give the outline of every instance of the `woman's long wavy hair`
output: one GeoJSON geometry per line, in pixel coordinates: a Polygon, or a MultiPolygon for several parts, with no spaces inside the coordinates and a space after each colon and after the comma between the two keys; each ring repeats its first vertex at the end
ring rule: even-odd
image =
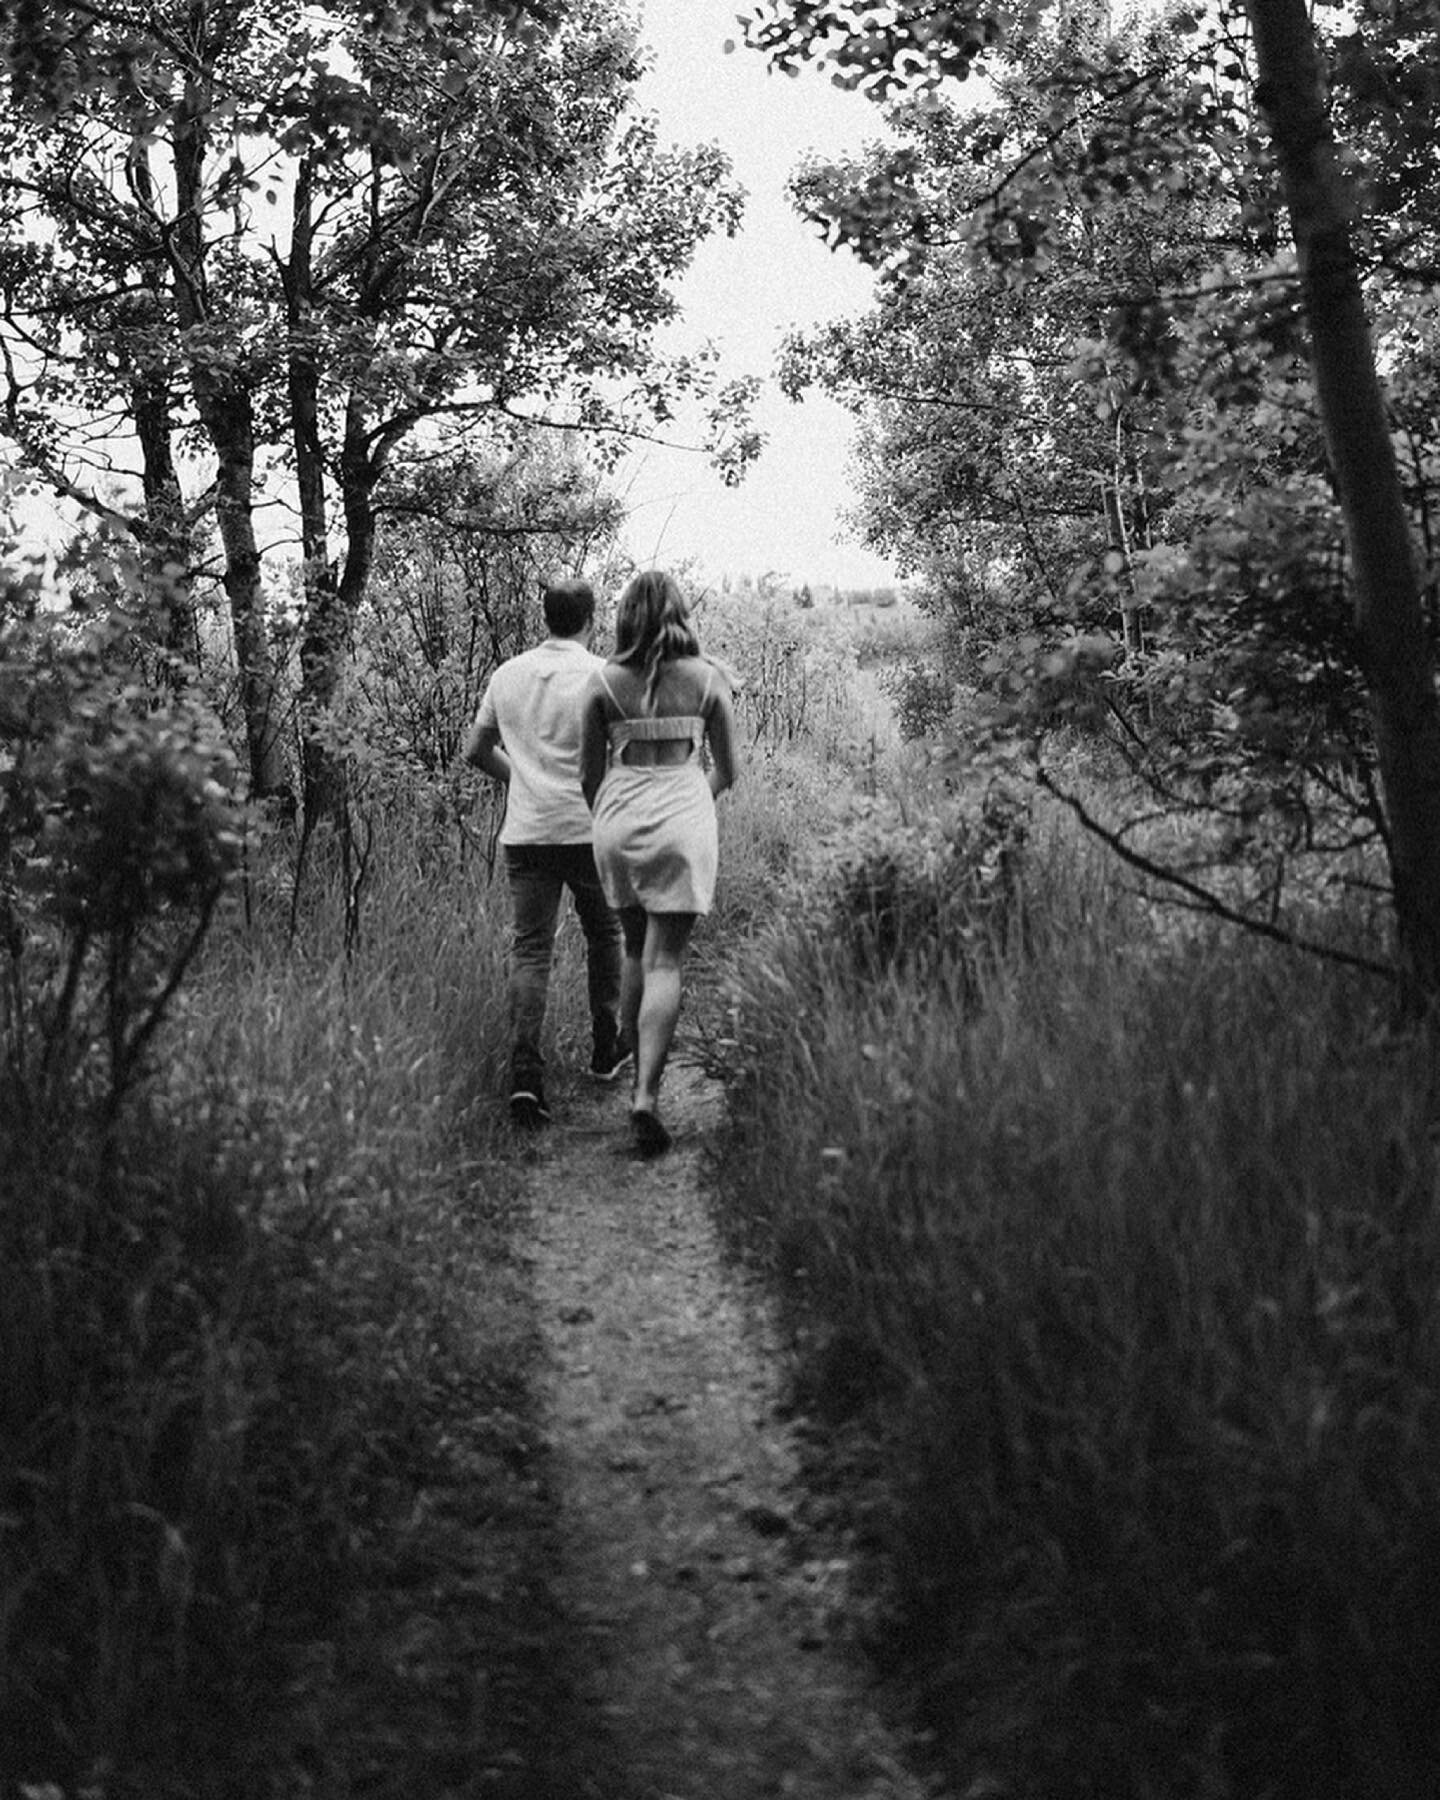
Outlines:
{"type": "Polygon", "coordinates": [[[689,611],[678,583],[667,573],[651,570],[636,575],[622,592],[617,611],[615,661],[631,665],[645,676],[645,704],[652,707],[664,662],[678,657],[700,655],[699,643],[689,618],[689,611]]]}

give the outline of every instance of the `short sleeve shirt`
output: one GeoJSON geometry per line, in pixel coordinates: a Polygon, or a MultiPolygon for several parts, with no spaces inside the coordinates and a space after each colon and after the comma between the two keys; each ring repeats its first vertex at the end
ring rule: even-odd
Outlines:
{"type": "Polygon", "coordinates": [[[589,652],[578,639],[550,638],[497,667],[480,702],[476,723],[496,731],[512,767],[500,843],[508,845],[589,843],[592,836],[591,817],[580,786],[580,749],[584,698],[594,671],[603,667],[603,659],[589,652]]]}

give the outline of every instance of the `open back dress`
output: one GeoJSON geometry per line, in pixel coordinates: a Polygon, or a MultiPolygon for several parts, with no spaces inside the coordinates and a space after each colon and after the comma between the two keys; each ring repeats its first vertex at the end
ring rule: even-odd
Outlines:
{"type": "Polygon", "coordinates": [[[596,798],[593,821],[595,859],[606,897],[613,908],[641,908],[650,913],[707,914],[712,904],[719,861],[715,806],[701,758],[715,671],[708,669],[699,711],[685,714],[627,713],[602,669],[598,677],[615,712],[608,722],[609,761],[596,798]],[[627,760],[631,744],[688,741],[689,753],[682,762],[653,763],[627,760]]]}

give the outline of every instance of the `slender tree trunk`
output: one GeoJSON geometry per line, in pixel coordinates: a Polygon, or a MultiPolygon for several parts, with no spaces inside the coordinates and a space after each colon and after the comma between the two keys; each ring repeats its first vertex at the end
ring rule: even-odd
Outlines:
{"type": "MultiPolygon", "coordinates": [[[[191,376],[198,413],[217,457],[217,522],[225,558],[224,584],[231,616],[252,787],[257,796],[286,792],[287,782],[281,741],[282,719],[275,671],[266,629],[259,550],[254,527],[254,440],[252,396],[244,374],[221,366],[212,346],[204,341],[210,320],[203,225],[203,191],[209,93],[202,78],[192,78],[173,125],[178,217],[171,244],[178,322],[189,343],[191,376]]],[[[203,41],[203,6],[191,8],[197,43],[203,41]]]]}
{"type": "Polygon", "coordinates": [[[293,209],[291,252],[284,271],[288,330],[287,378],[301,526],[305,612],[300,647],[303,798],[307,828],[340,812],[344,797],[343,768],[328,750],[320,730],[337,693],[348,634],[329,550],[326,469],[321,435],[316,331],[313,314],[313,159],[307,153],[298,170],[293,209]]]}
{"type": "Polygon", "coordinates": [[[1350,553],[1360,654],[1367,685],[1388,828],[1402,990],[1408,1007],[1430,1008],[1440,996],[1440,707],[1408,522],[1349,230],[1349,198],[1324,100],[1320,62],[1305,0],[1246,0],[1258,57],[1258,97],[1278,156],[1307,309],[1313,379],[1350,553]]]}
{"type": "Polygon", "coordinates": [[[346,547],[338,583],[329,567],[314,589],[307,589],[307,616],[302,658],[306,736],[304,745],[306,826],[328,817],[339,819],[343,815],[346,789],[343,767],[312,728],[326,717],[339,691],[355,615],[365,596],[373,565],[377,530],[373,500],[379,469],[369,449],[365,409],[353,393],[347,406],[340,462],[340,487],[346,531],[346,547]]]}
{"type": "Polygon", "coordinates": [[[1121,601],[1122,641],[1127,654],[1142,654],[1145,647],[1141,610],[1135,595],[1132,552],[1124,514],[1124,500],[1117,461],[1116,479],[1102,483],[1102,497],[1107,529],[1107,542],[1111,553],[1121,559],[1124,594],[1121,601]]]}
{"type": "Polygon", "coordinates": [[[281,742],[283,721],[278,686],[266,626],[261,577],[261,560],[253,523],[254,445],[249,396],[211,398],[200,403],[201,415],[217,454],[217,520],[225,556],[224,584],[230,609],[253,789],[257,795],[277,795],[289,789],[281,742]]]}
{"type": "Polygon", "coordinates": [[[162,643],[175,659],[187,662],[195,658],[197,636],[191,572],[192,550],[182,491],[173,455],[173,425],[168,384],[162,375],[138,375],[132,384],[132,404],[142,456],[142,484],[146,502],[146,559],[163,613],[162,643]]]}
{"type": "MultiPolygon", "coordinates": [[[[307,308],[311,289],[311,169],[305,164],[297,188],[289,280],[292,315],[290,390],[302,511],[302,527],[306,526],[307,613],[302,652],[306,822],[342,814],[345,794],[344,771],[313,727],[326,716],[339,692],[355,618],[365,596],[373,566],[377,532],[374,495],[386,452],[371,445],[369,413],[356,374],[347,400],[339,459],[339,482],[347,546],[337,583],[326,549],[325,469],[320,440],[317,369],[312,351],[305,355],[299,308],[307,308]]],[[[394,270],[394,257],[382,254],[380,229],[381,165],[377,158],[372,168],[371,223],[375,236],[365,249],[360,316],[372,319],[381,309],[385,290],[394,270]]]]}
{"type": "MultiPolygon", "coordinates": [[[[144,543],[147,569],[162,614],[160,640],[175,660],[168,677],[179,685],[179,664],[197,657],[197,638],[192,576],[193,548],[182,489],[173,454],[174,425],[170,374],[166,368],[145,360],[144,351],[131,373],[131,405],[142,456],[142,484],[146,505],[144,543]]],[[[154,252],[143,257],[139,284],[126,325],[159,332],[164,318],[165,254],[158,244],[154,252]]],[[[147,147],[138,144],[132,151],[128,166],[130,178],[142,203],[158,213],[159,202],[147,147]]],[[[117,340],[123,354],[127,336],[121,332],[117,340]]]]}
{"type": "Polygon", "coordinates": [[[365,413],[359,401],[353,397],[347,411],[341,467],[347,548],[340,584],[340,597],[346,618],[352,617],[365,596],[373,567],[376,537],[374,494],[380,470],[369,444],[365,413]]]}

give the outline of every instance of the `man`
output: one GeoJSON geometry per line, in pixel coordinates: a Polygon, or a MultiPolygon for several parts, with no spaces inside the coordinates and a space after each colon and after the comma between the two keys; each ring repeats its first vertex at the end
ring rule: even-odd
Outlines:
{"type": "Polygon", "coordinates": [[[588,986],[593,1038],[590,1074],[601,1081],[613,1081],[631,1058],[617,1026],[621,963],[619,926],[602,893],[591,848],[591,818],[579,782],[582,696],[601,660],[589,651],[596,601],[589,583],[561,578],[543,588],[543,606],[549,637],[496,668],[462,747],[463,758],[506,786],[506,810],[500,835],[512,900],[513,936],[509,999],[512,1044],[510,1111],[517,1124],[535,1128],[549,1121],[541,1041],[555,933],[563,888],[571,892],[586,941],[588,986]]]}

